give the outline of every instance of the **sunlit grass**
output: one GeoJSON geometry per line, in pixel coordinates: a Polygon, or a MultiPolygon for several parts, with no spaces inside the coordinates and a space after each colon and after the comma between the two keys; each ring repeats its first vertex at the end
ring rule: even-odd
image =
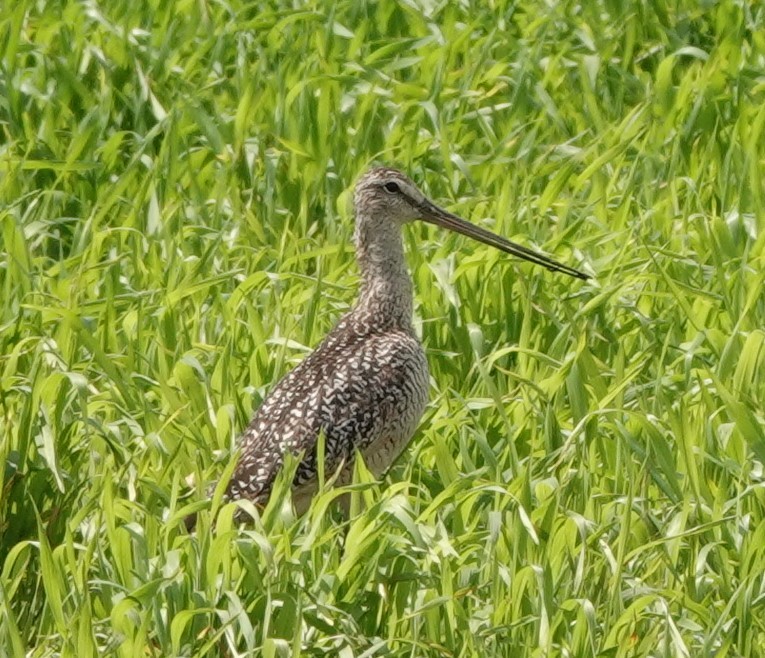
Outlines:
{"type": "Polygon", "coordinates": [[[0,295],[0,495],[0,656],[338,655],[343,656],[765,656],[765,76],[765,9],[757,2],[637,2],[355,3],[243,6],[239,3],[10,3],[0,15],[0,295]],[[415,312],[432,371],[431,406],[410,448],[382,483],[360,468],[348,521],[331,504],[338,491],[325,490],[302,520],[290,516],[284,480],[259,522],[238,529],[231,506],[205,505],[196,535],[186,535],[181,520],[228,467],[235,438],[273,383],[309,352],[354,300],[356,282],[348,204],[353,179],[374,161],[401,166],[435,199],[462,215],[596,275],[587,284],[555,275],[427,226],[407,226],[405,238],[416,291],[415,312]]]}

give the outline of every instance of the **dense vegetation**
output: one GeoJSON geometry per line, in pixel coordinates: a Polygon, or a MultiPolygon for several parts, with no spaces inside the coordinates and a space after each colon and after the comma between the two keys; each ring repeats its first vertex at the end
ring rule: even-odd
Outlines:
{"type": "Polygon", "coordinates": [[[336,655],[341,656],[765,656],[765,6],[757,0],[573,0],[434,3],[427,0],[323,3],[24,0],[5,4],[0,17],[0,456],[0,654],[38,656],[336,655]],[[204,507],[196,535],[187,534],[180,520],[205,498],[206,485],[226,473],[235,438],[272,384],[310,351],[353,300],[356,283],[349,195],[355,177],[373,162],[399,165],[443,206],[597,276],[586,284],[548,272],[427,226],[408,226],[405,237],[416,290],[417,327],[426,345],[432,374],[431,405],[411,447],[382,483],[359,469],[349,521],[331,503],[336,491],[322,492],[305,518],[293,519],[284,482],[258,522],[241,528],[232,523],[233,505],[204,507]]]}

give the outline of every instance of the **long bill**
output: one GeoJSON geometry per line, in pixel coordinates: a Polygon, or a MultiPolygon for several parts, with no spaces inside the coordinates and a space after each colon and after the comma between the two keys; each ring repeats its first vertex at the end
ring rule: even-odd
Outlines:
{"type": "Polygon", "coordinates": [[[542,266],[551,271],[561,272],[573,277],[585,280],[589,279],[590,275],[562,264],[542,254],[497,235],[465,220],[437,206],[426,200],[418,206],[424,221],[443,227],[471,238],[510,254],[542,266]]]}

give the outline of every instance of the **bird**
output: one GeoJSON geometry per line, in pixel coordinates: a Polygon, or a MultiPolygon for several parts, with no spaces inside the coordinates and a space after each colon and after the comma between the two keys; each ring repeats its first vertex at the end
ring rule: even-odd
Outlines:
{"type": "MultiPolygon", "coordinates": [[[[428,400],[429,372],[425,352],[413,326],[413,287],[405,261],[402,226],[416,219],[446,228],[556,272],[586,281],[589,275],[504,238],[451,213],[430,201],[404,173],[389,167],[373,167],[356,181],[353,198],[355,220],[354,241],[361,282],[356,302],[312,352],[272,388],[238,439],[238,460],[224,494],[227,501],[248,499],[261,508],[268,501],[272,485],[289,452],[300,459],[292,483],[293,503],[298,515],[306,511],[317,488],[319,461],[316,448],[323,433],[325,474],[338,476],[335,483],[349,483],[357,452],[375,477],[381,477],[402,452],[417,429],[428,400]]],[[[187,518],[186,527],[194,528],[195,515],[187,518]]]]}

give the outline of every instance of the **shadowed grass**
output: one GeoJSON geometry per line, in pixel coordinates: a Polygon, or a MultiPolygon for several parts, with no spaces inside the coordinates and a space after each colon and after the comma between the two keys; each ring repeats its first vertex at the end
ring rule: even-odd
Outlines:
{"type": "Polygon", "coordinates": [[[314,3],[295,7],[284,4],[17,2],[0,16],[0,292],[0,532],[0,646],[17,656],[389,655],[394,656],[765,656],[765,409],[764,195],[765,11],[757,2],[564,2],[542,4],[314,3]],[[349,202],[353,179],[374,160],[401,166],[433,197],[459,214],[597,275],[590,283],[573,282],[425,225],[404,230],[416,292],[415,309],[432,374],[431,406],[411,447],[382,483],[358,466],[350,521],[334,511],[335,489],[320,492],[306,517],[292,518],[284,476],[267,510],[249,527],[233,524],[234,504],[202,511],[196,536],[185,535],[181,520],[228,467],[235,438],[275,381],[309,352],[355,298],[349,202]]]}

